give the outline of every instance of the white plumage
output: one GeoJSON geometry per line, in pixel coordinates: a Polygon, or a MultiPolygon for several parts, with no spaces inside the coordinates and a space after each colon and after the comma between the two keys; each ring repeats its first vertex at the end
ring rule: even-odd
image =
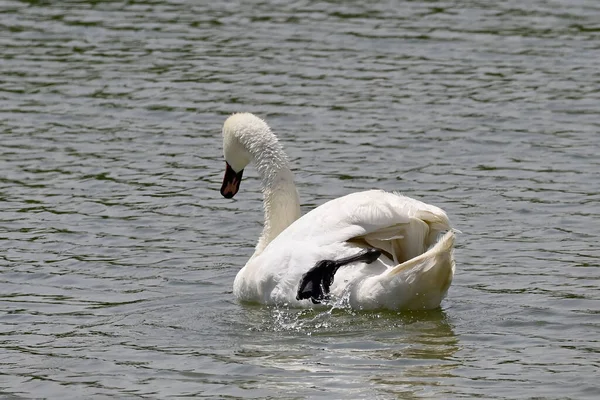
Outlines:
{"type": "MultiPolygon", "coordinates": [[[[382,250],[382,255],[372,264],[358,262],[341,267],[335,275],[331,291],[331,300],[342,299],[354,309],[431,309],[439,306],[452,281],[455,267],[453,256],[454,235],[445,212],[439,208],[399,194],[376,190],[353,193],[330,201],[300,217],[299,200],[287,158],[280,143],[264,121],[248,112],[228,117],[223,127],[224,155],[229,169],[239,174],[248,163],[253,162],[262,177],[265,223],[254,254],[237,275],[234,282],[234,295],[244,301],[304,307],[313,306],[310,300],[296,300],[296,294],[301,277],[320,260],[334,260],[354,255],[368,247],[382,250]]],[[[231,197],[237,192],[237,187],[233,193],[222,193],[231,197]]]]}

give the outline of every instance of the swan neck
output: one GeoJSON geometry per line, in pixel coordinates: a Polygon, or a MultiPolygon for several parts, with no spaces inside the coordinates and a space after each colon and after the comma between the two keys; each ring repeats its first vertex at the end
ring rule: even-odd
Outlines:
{"type": "Polygon", "coordinates": [[[273,240],[300,216],[299,197],[295,186],[293,173],[290,171],[288,158],[277,138],[263,121],[254,121],[258,126],[238,134],[238,138],[250,157],[262,180],[264,219],[264,226],[253,257],[261,253],[266,247],[273,240]]]}
{"type": "Polygon", "coordinates": [[[296,189],[292,172],[286,166],[278,170],[273,176],[263,177],[263,195],[264,217],[264,224],[263,231],[255,250],[255,256],[259,254],[265,249],[267,245],[297,219],[300,217],[300,210],[299,197],[296,189]]]}

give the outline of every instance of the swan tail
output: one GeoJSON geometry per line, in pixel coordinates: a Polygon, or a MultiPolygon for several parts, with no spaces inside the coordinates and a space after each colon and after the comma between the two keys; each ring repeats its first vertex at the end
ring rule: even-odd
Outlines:
{"type": "Polygon", "coordinates": [[[453,248],[455,236],[453,231],[447,231],[433,247],[424,253],[387,270],[382,274],[369,279],[358,294],[361,303],[368,306],[364,308],[413,309],[433,309],[439,307],[451,284],[456,266],[453,257],[453,248]]]}
{"type": "MultiPolygon", "coordinates": [[[[426,252],[392,268],[386,273],[391,276],[410,270],[415,266],[423,264],[423,261],[434,259],[438,259],[441,257],[448,257],[452,260],[452,255],[455,236],[453,231],[448,231],[438,242],[436,245],[426,252]]],[[[421,269],[420,272],[426,272],[431,268],[435,266],[435,264],[427,263],[427,268],[421,269]]],[[[454,265],[452,265],[452,273],[454,270],[454,265]]]]}

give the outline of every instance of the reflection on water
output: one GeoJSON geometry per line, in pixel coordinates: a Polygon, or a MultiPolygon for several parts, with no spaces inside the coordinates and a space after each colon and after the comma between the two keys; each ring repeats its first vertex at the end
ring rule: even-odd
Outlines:
{"type": "Polygon", "coordinates": [[[399,312],[361,312],[348,309],[302,310],[244,304],[244,324],[249,332],[253,332],[251,342],[242,341],[236,356],[243,362],[277,371],[272,379],[283,385],[293,385],[298,390],[297,384],[299,379],[306,383],[306,391],[298,394],[312,395],[310,379],[328,377],[328,387],[333,395],[338,388],[340,396],[351,386],[354,395],[367,396],[374,393],[372,389],[356,382],[357,374],[387,394],[416,396],[420,393],[426,393],[429,386],[443,387],[450,384],[454,369],[460,364],[453,356],[460,350],[459,339],[454,332],[447,314],[442,310],[399,312]],[[297,375],[298,371],[308,375],[302,378],[297,375]]]}

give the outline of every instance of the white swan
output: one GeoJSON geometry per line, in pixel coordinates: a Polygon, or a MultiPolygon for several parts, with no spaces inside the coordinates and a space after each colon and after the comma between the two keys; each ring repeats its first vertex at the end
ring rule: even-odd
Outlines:
{"type": "Polygon", "coordinates": [[[234,283],[234,294],[239,300],[269,304],[308,307],[326,299],[342,299],[354,309],[431,309],[439,306],[451,283],[455,267],[453,256],[454,235],[445,212],[439,208],[398,194],[375,190],[354,193],[328,202],[300,217],[299,199],[287,157],[277,138],[263,120],[249,113],[237,113],[228,118],[223,125],[223,150],[226,163],[226,171],[221,192],[224,197],[231,198],[237,193],[245,165],[253,162],[261,176],[264,196],[264,228],[252,257],[236,276],[234,283]],[[315,266],[324,260],[337,260],[346,259],[337,271],[330,265],[315,266]],[[379,258],[374,261],[364,254],[366,248],[377,249],[371,256],[379,258]],[[298,300],[301,280],[304,285],[304,296],[313,298],[298,300]],[[347,259],[355,256],[362,261],[347,259]],[[329,268],[328,273],[323,274],[324,268],[329,268]]]}

